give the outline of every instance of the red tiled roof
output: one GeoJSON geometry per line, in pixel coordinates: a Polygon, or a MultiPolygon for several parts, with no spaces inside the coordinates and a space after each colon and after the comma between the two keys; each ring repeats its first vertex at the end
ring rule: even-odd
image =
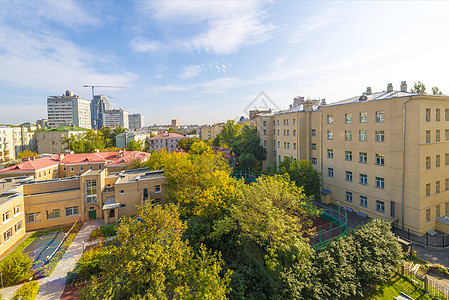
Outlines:
{"type": "Polygon", "coordinates": [[[185,137],[187,136],[176,133],[162,133],[150,138],[150,140],[158,139],[175,138],[187,138],[185,137]]]}
{"type": "Polygon", "coordinates": [[[124,156],[120,157],[118,152],[108,152],[90,153],[68,154],[65,155],[61,162],[59,159],[59,155],[55,155],[48,157],[28,161],[0,170],[0,173],[13,172],[19,172],[34,171],[45,168],[58,165],[62,163],[66,165],[75,164],[94,162],[106,162],[111,165],[127,164],[136,159],[139,159],[144,162],[150,154],[145,152],[137,151],[124,151],[124,156]]]}
{"type": "Polygon", "coordinates": [[[39,159],[26,161],[16,165],[5,168],[1,170],[0,169],[0,173],[15,172],[25,172],[30,171],[28,172],[34,171],[45,168],[59,165],[59,156],[57,155],[53,155],[53,156],[41,158],[39,159]]]}

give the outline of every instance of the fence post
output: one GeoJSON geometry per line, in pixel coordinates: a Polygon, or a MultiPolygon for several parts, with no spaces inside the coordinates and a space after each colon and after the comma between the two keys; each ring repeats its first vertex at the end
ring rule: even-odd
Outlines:
{"type": "Polygon", "coordinates": [[[426,275],[424,278],[424,287],[425,293],[428,293],[428,278],[426,275]]]}

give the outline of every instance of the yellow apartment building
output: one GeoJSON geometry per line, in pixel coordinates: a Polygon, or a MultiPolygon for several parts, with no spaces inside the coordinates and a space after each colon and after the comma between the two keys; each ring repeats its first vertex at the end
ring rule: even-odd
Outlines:
{"type": "Polygon", "coordinates": [[[217,124],[210,125],[206,125],[200,126],[200,140],[202,141],[206,140],[210,140],[214,139],[217,135],[219,133],[220,133],[224,125],[224,123],[215,123],[217,124]]]}
{"type": "Polygon", "coordinates": [[[15,178],[11,177],[3,179],[0,183],[0,212],[2,216],[2,222],[0,228],[0,256],[23,237],[26,231],[49,228],[63,225],[72,224],[79,219],[83,221],[100,218],[104,219],[106,224],[117,222],[122,216],[132,216],[137,214],[137,206],[142,204],[146,201],[150,201],[155,204],[165,203],[164,186],[166,182],[163,171],[150,171],[146,169],[140,169],[110,173],[107,167],[100,170],[86,170],[82,175],[78,176],[45,180],[35,180],[32,176],[15,178]]]}
{"type": "Polygon", "coordinates": [[[35,137],[37,148],[37,152],[40,154],[55,154],[64,153],[66,149],[67,145],[64,140],[74,135],[84,134],[87,130],[86,128],[65,126],[67,127],[48,128],[39,130],[35,133],[35,137]]]}
{"type": "Polygon", "coordinates": [[[265,114],[257,116],[254,120],[262,140],[269,154],[265,165],[278,163],[288,156],[293,158],[310,160],[322,177],[322,201],[331,202],[370,217],[378,217],[391,221],[396,221],[415,234],[423,234],[429,230],[438,230],[449,233],[447,221],[449,209],[449,96],[424,95],[407,92],[405,82],[402,82],[400,91],[394,91],[392,85],[388,86],[387,91],[372,93],[370,88],[363,94],[349,99],[329,104],[314,100],[302,101],[288,110],[269,115],[265,114]],[[272,126],[273,139],[268,135],[269,125],[272,126]]]}

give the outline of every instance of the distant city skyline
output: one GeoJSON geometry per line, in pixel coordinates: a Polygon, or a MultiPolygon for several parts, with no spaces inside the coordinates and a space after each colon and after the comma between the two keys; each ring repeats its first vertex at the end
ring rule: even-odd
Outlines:
{"type": "Polygon", "coordinates": [[[126,87],[119,89],[96,88],[95,93],[107,95],[113,107],[145,115],[145,125],[170,123],[170,119],[178,119],[180,124],[210,124],[243,115],[247,108],[262,91],[280,108],[286,109],[296,96],[314,99],[325,99],[330,103],[361,94],[370,85],[373,91],[385,91],[389,82],[398,90],[400,82],[406,80],[409,90],[415,81],[423,81],[431,93],[431,86],[437,86],[445,93],[449,93],[449,83],[445,78],[449,65],[449,43],[446,38],[449,29],[448,2],[406,2],[402,1],[374,2],[200,1],[53,1],[5,1],[0,3],[0,124],[15,124],[47,118],[46,100],[48,96],[61,95],[68,89],[84,99],[92,100],[91,89],[82,85],[117,85],[126,87]]]}

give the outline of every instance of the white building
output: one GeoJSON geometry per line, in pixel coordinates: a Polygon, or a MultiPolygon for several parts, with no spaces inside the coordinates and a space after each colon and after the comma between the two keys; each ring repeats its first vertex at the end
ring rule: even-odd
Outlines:
{"type": "Polygon", "coordinates": [[[103,117],[104,122],[103,127],[108,127],[112,129],[116,128],[117,127],[129,128],[129,123],[128,112],[122,109],[115,109],[113,110],[108,110],[104,112],[104,119],[103,117]]]}
{"type": "Polygon", "coordinates": [[[142,114],[136,113],[138,114],[130,114],[129,117],[129,129],[139,129],[143,127],[144,127],[144,117],[142,114]]]}
{"type": "Polygon", "coordinates": [[[12,159],[15,159],[15,155],[14,134],[14,128],[4,126],[6,127],[0,127],[0,162],[8,161],[12,159]]]}
{"type": "Polygon", "coordinates": [[[167,150],[174,151],[178,149],[178,140],[187,138],[186,136],[175,133],[161,133],[149,139],[149,150],[158,150],[163,148],[167,150]]]}
{"type": "Polygon", "coordinates": [[[90,101],[81,98],[77,95],[74,95],[72,91],[68,90],[61,96],[49,96],[47,99],[47,107],[49,127],[72,126],[70,125],[91,129],[91,118],[90,101]]]}

